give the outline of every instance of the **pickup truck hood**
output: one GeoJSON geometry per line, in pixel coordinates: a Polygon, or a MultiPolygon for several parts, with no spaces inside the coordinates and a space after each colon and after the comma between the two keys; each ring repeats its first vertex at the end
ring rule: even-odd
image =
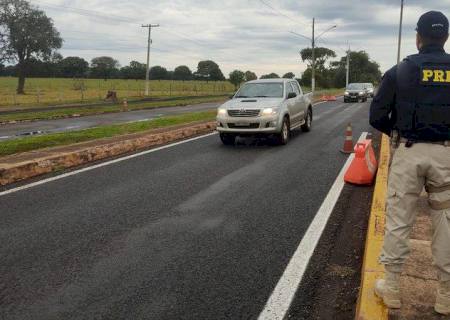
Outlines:
{"type": "Polygon", "coordinates": [[[228,109],[240,109],[244,108],[246,109],[259,108],[257,109],[263,108],[276,107],[280,106],[284,99],[282,98],[236,98],[231,100],[230,100],[225,103],[221,106],[228,109]]]}

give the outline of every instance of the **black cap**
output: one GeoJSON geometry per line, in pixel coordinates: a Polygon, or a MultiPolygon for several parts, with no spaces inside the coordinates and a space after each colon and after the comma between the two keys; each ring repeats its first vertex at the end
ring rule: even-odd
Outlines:
{"type": "Polygon", "coordinates": [[[422,36],[430,38],[438,39],[443,38],[448,35],[449,31],[449,21],[445,15],[441,12],[435,11],[429,11],[421,16],[417,24],[416,31],[422,36]]]}

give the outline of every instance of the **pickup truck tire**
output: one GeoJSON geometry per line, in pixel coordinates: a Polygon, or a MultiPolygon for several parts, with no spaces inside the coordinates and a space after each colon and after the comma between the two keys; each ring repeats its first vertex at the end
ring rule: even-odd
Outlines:
{"type": "Polygon", "coordinates": [[[222,133],[220,133],[220,138],[223,144],[226,145],[234,145],[235,143],[236,135],[232,134],[222,133]]]}
{"type": "Polygon", "coordinates": [[[301,130],[304,132],[308,132],[311,131],[313,115],[312,110],[311,108],[308,108],[307,114],[305,120],[305,124],[301,126],[301,130]]]}
{"type": "Polygon", "coordinates": [[[276,143],[279,145],[285,145],[288,143],[290,135],[290,124],[288,116],[284,117],[282,127],[281,132],[276,135],[276,143]]]}

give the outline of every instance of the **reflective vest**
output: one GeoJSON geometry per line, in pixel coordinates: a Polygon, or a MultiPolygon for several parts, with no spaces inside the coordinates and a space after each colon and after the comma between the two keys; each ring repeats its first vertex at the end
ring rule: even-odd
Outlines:
{"type": "Polygon", "coordinates": [[[439,141],[450,140],[450,55],[442,52],[418,54],[407,57],[397,68],[397,76],[396,105],[394,113],[395,125],[395,129],[398,130],[401,136],[408,139],[420,141],[439,141]]]}

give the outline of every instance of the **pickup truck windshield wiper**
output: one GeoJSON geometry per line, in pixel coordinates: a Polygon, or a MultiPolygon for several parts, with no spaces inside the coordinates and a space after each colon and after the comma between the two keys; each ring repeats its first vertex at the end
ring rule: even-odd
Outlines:
{"type": "Polygon", "coordinates": [[[237,98],[248,98],[248,96],[240,95],[238,96],[235,97],[237,98]]]}
{"type": "Polygon", "coordinates": [[[259,97],[264,98],[269,97],[265,95],[259,95],[254,97],[259,97]]]}

